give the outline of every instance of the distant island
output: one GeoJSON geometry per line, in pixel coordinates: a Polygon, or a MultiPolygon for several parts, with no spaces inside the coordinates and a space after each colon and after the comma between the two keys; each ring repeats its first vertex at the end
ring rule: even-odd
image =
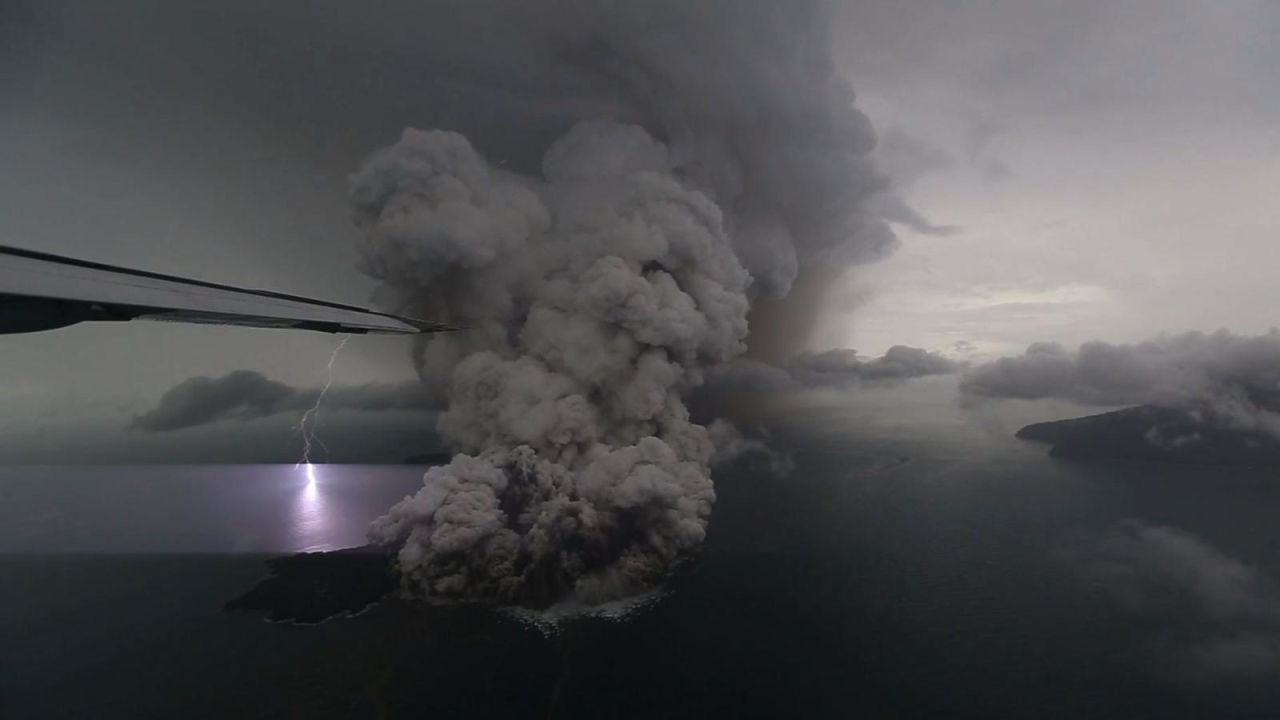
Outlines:
{"type": "Polygon", "coordinates": [[[411,465],[428,465],[432,466],[448,464],[452,458],[452,454],[444,451],[436,451],[432,452],[412,455],[405,457],[402,464],[411,465]]]}
{"type": "Polygon", "coordinates": [[[246,593],[226,603],[226,610],[263,611],[271,621],[315,624],[334,617],[357,614],[391,594],[399,586],[399,578],[390,555],[372,545],[327,552],[314,552],[274,558],[267,562],[272,574],[246,593]]]}
{"type": "Polygon", "coordinates": [[[1050,456],[1063,459],[1152,461],[1169,463],[1244,466],[1280,465],[1280,438],[1258,429],[1233,427],[1201,411],[1144,405],[1073,419],[1030,424],[1018,431],[1016,438],[1051,444],[1050,456]]]}

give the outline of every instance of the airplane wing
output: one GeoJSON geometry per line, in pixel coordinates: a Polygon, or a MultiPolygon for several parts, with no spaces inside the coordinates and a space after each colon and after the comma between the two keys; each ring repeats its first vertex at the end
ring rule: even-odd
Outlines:
{"type": "Polygon", "coordinates": [[[27,250],[0,246],[0,334],[39,331],[90,321],[120,321],[137,319],[269,328],[293,328],[335,333],[372,333],[411,334],[454,330],[446,325],[367,310],[357,307],[260,290],[246,289],[96,263],[27,250]]]}

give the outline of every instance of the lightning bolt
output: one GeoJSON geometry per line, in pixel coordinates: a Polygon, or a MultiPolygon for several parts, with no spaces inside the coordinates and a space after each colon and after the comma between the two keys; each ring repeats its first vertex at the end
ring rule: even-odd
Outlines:
{"type": "Polygon", "coordinates": [[[304,465],[309,482],[315,483],[315,475],[311,460],[313,447],[318,446],[328,453],[327,448],[316,434],[318,415],[324,398],[333,383],[333,373],[334,365],[339,354],[350,339],[351,335],[344,335],[330,356],[326,368],[326,380],[319,393],[313,406],[305,411],[301,417],[297,428],[301,435],[303,442],[303,448],[301,458],[295,465],[295,469],[304,465]]]}

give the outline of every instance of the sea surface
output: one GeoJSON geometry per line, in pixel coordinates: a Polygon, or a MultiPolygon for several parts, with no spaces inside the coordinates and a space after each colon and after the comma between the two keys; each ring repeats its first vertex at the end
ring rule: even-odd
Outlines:
{"type": "Polygon", "coordinates": [[[1078,549],[1127,519],[1184,533],[1264,579],[1280,576],[1280,483],[1268,470],[1070,464],[1049,460],[1038,446],[955,424],[874,422],[852,410],[832,407],[807,411],[783,424],[773,442],[792,453],[796,468],[788,478],[773,477],[762,463],[743,462],[717,473],[718,501],[705,549],[672,577],[663,596],[623,617],[583,617],[553,630],[487,609],[386,606],[312,627],[269,623],[253,613],[226,613],[221,605],[265,576],[265,556],[362,544],[367,523],[420,484],[421,467],[325,465],[308,468],[277,466],[53,466],[0,468],[0,718],[709,718],[1280,718],[1280,691],[1264,640],[1240,672],[1200,673],[1179,666],[1183,646],[1214,636],[1255,631],[1212,616],[1198,629],[1196,612],[1153,614],[1120,602],[1081,572],[1078,549]]]}

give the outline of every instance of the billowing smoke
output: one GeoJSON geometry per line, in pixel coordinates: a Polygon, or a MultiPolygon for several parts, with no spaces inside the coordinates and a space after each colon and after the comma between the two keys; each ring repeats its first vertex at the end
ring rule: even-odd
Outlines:
{"type": "MultiPolygon", "coordinates": [[[[151,432],[167,432],[229,420],[246,421],[284,413],[300,413],[314,406],[322,388],[300,388],[273,380],[255,371],[237,370],[220,377],[195,377],[184,381],[165,392],[155,407],[134,417],[131,427],[151,432]]],[[[427,392],[419,382],[403,383],[373,383],[361,385],[332,387],[325,396],[325,408],[374,411],[395,410],[422,410],[430,406],[427,392]]]]}
{"type": "Polygon", "coordinates": [[[435,336],[423,351],[428,377],[447,377],[447,407],[437,423],[442,439],[464,454],[427,474],[425,487],[373,525],[373,539],[398,548],[399,565],[410,589],[425,597],[542,605],[571,594],[588,601],[634,592],[653,583],[703,539],[714,496],[708,468],[714,449],[705,428],[691,423],[680,396],[701,381],[703,370],[740,352],[746,333],[748,275],[733,253],[720,211],[704,194],[686,187],[673,173],[667,148],[636,126],[591,121],[577,126],[548,150],[540,185],[496,173],[459,134],[408,130],[398,144],[377,155],[352,180],[358,223],[368,232],[367,252],[391,290],[411,294],[474,328],[468,333],[435,336]]]}
{"type": "MultiPolygon", "coordinates": [[[[827,57],[822,15],[814,3],[646,1],[602,9],[595,3],[556,4],[576,10],[556,36],[557,50],[581,68],[619,87],[623,99],[615,115],[583,119],[547,148],[538,175],[519,176],[486,161],[462,134],[407,129],[398,143],[374,155],[350,180],[355,222],[364,231],[363,268],[382,283],[380,301],[393,309],[461,324],[469,331],[433,336],[414,350],[423,381],[446,402],[437,431],[460,455],[426,474],[424,487],[374,523],[370,536],[395,552],[407,592],[432,601],[477,600],[541,607],[566,599],[592,603],[649,588],[702,543],[716,496],[709,473],[717,449],[709,429],[692,421],[683,398],[714,369],[745,350],[752,299],[783,296],[811,269],[833,270],[882,256],[895,244],[888,227],[863,206],[886,185],[869,158],[875,135],[827,57]]],[[[721,424],[715,436],[742,441],[721,424]]]]}
{"type": "Polygon", "coordinates": [[[1089,342],[1072,352],[1055,343],[1036,343],[1021,356],[1004,358],[975,367],[962,381],[961,390],[970,397],[1039,399],[1060,398],[1085,404],[1109,406],[1145,404],[1210,412],[1216,420],[1240,426],[1264,429],[1275,426],[1272,416],[1280,407],[1280,332],[1275,331],[1259,336],[1242,336],[1223,331],[1210,334],[1191,332],[1128,345],[1089,342]]]}
{"type": "Polygon", "coordinates": [[[764,465],[771,475],[780,478],[787,476],[796,469],[791,455],[772,446],[768,432],[762,429],[756,429],[754,436],[747,436],[731,422],[721,417],[707,424],[708,433],[715,448],[711,463],[715,467],[725,466],[736,462],[745,457],[753,461],[763,461],[764,465]]]}

